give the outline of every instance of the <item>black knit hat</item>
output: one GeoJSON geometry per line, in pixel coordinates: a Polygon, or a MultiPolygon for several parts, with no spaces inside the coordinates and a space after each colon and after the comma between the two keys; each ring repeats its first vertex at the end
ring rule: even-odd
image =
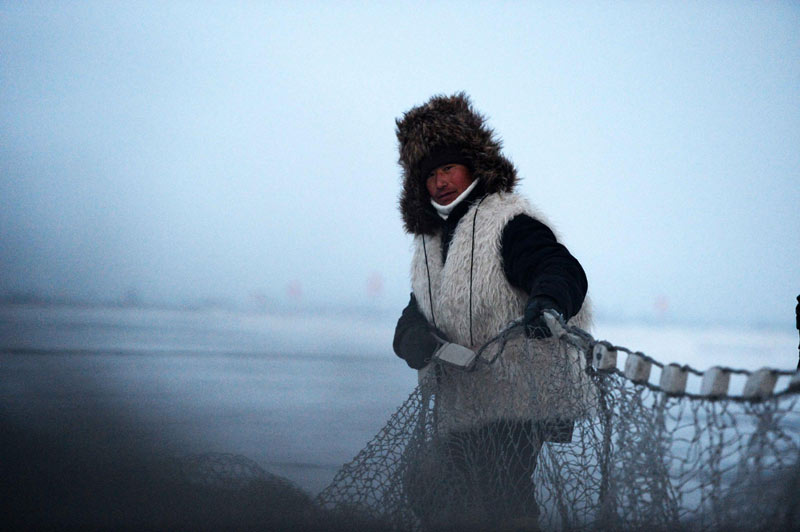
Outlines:
{"type": "Polygon", "coordinates": [[[470,157],[464,153],[464,149],[454,146],[444,145],[433,149],[420,163],[419,168],[419,173],[422,180],[426,180],[427,178],[434,169],[447,164],[461,164],[467,167],[470,171],[474,171],[474,166],[470,157]]]}

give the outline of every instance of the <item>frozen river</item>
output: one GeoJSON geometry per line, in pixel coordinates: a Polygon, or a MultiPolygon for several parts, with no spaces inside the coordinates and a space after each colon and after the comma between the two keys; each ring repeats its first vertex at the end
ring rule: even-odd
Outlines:
{"type": "MultiPolygon", "coordinates": [[[[347,314],[250,314],[221,311],[199,311],[9,306],[0,308],[0,403],[5,420],[40,435],[51,435],[77,446],[84,440],[131,445],[160,452],[183,453],[224,452],[244,455],[271,472],[286,477],[310,493],[316,493],[331,481],[338,468],[356,454],[414,389],[417,375],[391,353],[394,317],[347,314]]],[[[592,331],[597,338],[640,350],[664,362],[688,363],[701,370],[719,363],[749,369],[769,366],[792,370],[797,362],[797,333],[788,317],[785,330],[744,330],[740,329],[599,324],[592,331]]]]}

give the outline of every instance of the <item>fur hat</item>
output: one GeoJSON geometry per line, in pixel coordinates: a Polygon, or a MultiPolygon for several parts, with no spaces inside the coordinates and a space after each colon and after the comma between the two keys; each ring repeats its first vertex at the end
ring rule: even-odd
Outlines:
{"type": "Polygon", "coordinates": [[[462,92],[452,96],[436,95],[424,104],[411,109],[396,121],[396,132],[399,143],[399,163],[403,170],[403,187],[400,199],[400,208],[406,231],[413,234],[433,234],[442,223],[432,207],[425,183],[426,173],[422,173],[445,152],[456,163],[458,155],[461,161],[467,161],[475,179],[479,178],[486,193],[511,192],[517,182],[516,170],[511,162],[501,154],[501,142],[485,124],[485,118],[473,109],[468,96],[462,92]]]}

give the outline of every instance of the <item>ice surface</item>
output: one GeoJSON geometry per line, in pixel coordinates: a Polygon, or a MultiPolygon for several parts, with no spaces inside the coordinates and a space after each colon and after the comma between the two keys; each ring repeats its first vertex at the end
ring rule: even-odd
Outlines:
{"type": "MultiPolygon", "coordinates": [[[[380,428],[416,385],[416,373],[394,355],[391,348],[395,319],[351,314],[242,314],[230,312],[123,309],[20,307],[0,307],[0,403],[6,416],[35,430],[63,433],[73,439],[100,437],[176,452],[229,452],[248,456],[270,472],[285,476],[313,494],[325,487],[341,464],[351,459],[380,428]],[[107,430],[109,416],[120,422],[107,430]]],[[[642,352],[665,363],[687,363],[700,370],[719,364],[754,370],[767,365],[789,370],[796,366],[797,332],[791,329],[781,331],[599,324],[592,331],[595,337],[642,352]]],[[[650,381],[658,383],[656,370],[650,381]]]]}

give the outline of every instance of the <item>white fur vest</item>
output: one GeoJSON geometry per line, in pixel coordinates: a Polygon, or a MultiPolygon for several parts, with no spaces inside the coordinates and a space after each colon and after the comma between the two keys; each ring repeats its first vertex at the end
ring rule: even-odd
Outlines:
{"type": "MultiPolygon", "coordinates": [[[[442,264],[440,236],[416,236],[412,266],[412,289],[421,310],[430,323],[434,323],[450,340],[476,350],[524,313],[529,295],[510,285],[504,273],[501,251],[502,230],[516,215],[524,213],[546,224],[545,218],[524,199],[514,193],[493,193],[469,208],[458,223],[449,247],[446,262],[442,264]]],[[[437,426],[445,432],[465,430],[501,420],[574,419],[584,414],[591,402],[591,386],[585,373],[583,355],[556,339],[530,340],[520,333],[509,341],[496,361],[491,366],[481,365],[473,372],[442,366],[436,388],[437,426]]],[[[568,323],[587,329],[590,319],[588,297],[579,312],[568,323]]]]}

